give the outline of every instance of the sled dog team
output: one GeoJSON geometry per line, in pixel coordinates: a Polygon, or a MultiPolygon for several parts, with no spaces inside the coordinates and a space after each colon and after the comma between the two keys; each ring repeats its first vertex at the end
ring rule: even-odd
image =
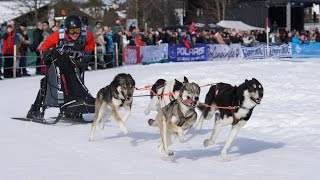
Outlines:
{"type": "MultiPolygon", "coordinates": [[[[232,126],[229,136],[221,152],[221,159],[227,159],[227,152],[235,137],[239,129],[244,126],[249,119],[255,106],[261,103],[263,95],[263,87],[257,79],[246,80],[238,86],[234,86],[224,83],[219,83],[212,85],[206,95],[204,104],[199,102],[200,90],[200,86],[194,82],[190,83],[185,76],[183,82],[177,80],[169,81],[162,79],[158,79],[152,87],[150,93],[150,103],[144,113],[149,114],[151,110],[157,111],[156,118],[148,120],[148,124],[154,127],[158,127],[160,131],[160,144],[158,147],[161,154],[165,156],[171,156],[175,155],[168,148],[177,136],[181,143],[184,142],[184,137],[193,125],[196,124],[196,129],[201,129],[204,119],[210,120],[214,115],[214,126],[210,138],[204,140],[204,147],[214,144],[217,137],[222,127],[228,125],[232,126]],[[200,116],[197,118],[196,108],[200,111],[200,116]]],[[[103,130],[106,120],[112,116],[116,121],[123,133],[127,135],[128,131],[125,123],[130,115],[131,111],[135,81],[130,74],[121,73],[116,76],[110,84],[98,91],[95,103],[95,112],[90,134],[89,141],[93,141],[96,127],[99,122],[103,130]],[[121,106],[125,109],[125,116],[121,118],[118,111],[121,106]]]]}

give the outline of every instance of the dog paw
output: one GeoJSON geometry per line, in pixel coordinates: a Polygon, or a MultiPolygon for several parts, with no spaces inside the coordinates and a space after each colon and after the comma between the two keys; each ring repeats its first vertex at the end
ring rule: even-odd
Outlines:
{"type": "Polygon", "coordinates": [[[181,143],[185,143],[185,141],[184,137],[179,137],[179,139],[181,143]]]}
{"type": "Polygon", "coordinates": [[[128,133],[128,129],[122,129],[122,133],[125,135],[129,134],[128,133]]]}
{"type": "Polygon", "coordinates": [[[199,123],[198,123],[195,128],[197,130],[201,130],[202,129],[202,125],[199,123]]]}
{"type": "Polygon", "coordinates": [[[175,153],[173,151],[169,151],[167,155],[170,156],[174,156],[175,153]]]}
{"type": "Polygon", "coordinates": [[[214,143],[209,139],[205,139],[203,143],[204,147],[206,147],[214,143]]]}
{"type": "Polygon", "coordinates": [[[228,158],[227,154],[223,153],[221,153],[220,157],[222,161],[230,161],[230,158],[228,158]]]}
{"type": "Polygon", "coordinates": [[[89,142],[93,142],[95,140],[93,138],[89,138],[89,142]]]}
{"type": "Polygon", "coordinates": [[[164,150],[162,145],[160,145],[162,144],[158,145],[158,150],[160,154],[162,154],[164,150]]]}

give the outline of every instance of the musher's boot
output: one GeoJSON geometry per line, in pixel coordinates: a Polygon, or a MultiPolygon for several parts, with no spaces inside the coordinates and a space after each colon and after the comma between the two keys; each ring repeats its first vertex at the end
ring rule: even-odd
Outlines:
{"type": "Polygon", "coordinates": [[[40,109],[38,108],[33,104],[28,112],[27,116],[25,117],[33,119],[40,118],[40,109]]]}

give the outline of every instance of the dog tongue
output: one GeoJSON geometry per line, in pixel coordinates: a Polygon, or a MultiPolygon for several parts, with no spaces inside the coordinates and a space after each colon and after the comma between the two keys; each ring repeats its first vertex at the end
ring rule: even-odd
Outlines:
{"type": "Polygon", "coordinates": [[[187,99],[182,102],[185,104],[192,104],[194,101],[191,99],[187,99]]]}

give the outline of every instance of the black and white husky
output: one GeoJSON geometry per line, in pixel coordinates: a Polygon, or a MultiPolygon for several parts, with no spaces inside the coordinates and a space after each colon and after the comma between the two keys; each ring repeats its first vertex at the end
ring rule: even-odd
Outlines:
{"type": "Polygon", "coordinates": [[[221,155],[222,159],[227,159],[227,152],[237,133],[240,128],[244,126],[249,119],[256,105],[260,104],[263,96],[263,87],[258,80],[254,78],[251,80],[247,80],[239,86],[232,86],[229,84],[223,83],[219,83],[210,87],[210,89],[206,96],[205,100],[205,104],[210,106],[210,107],[202,105],[198,106],[201,112],[201,114],[198,120],[196,127],[197,129],[201,129],[203,121],[203,119],[211,119],[215,113],[215,121],[213,130],[210,139],[205,139],[204,144],[205,147],[214,143],[222,127],[228,125],[232,125],[232,128],[226,143],[221,151],[221,155]],[[223,109],[230,106],[231,107],[236,107],[233,109],[223,109]]]}
{"type": "Polygon", "coordinates": [[[103,88],[99,90],[96,97],[95,106],[95,112],[93,121],[90,134],[89,141],[93,141],[94,135],[95,130],[97,123],[101,123],[101,127],[104,128],[104,124],[107,119],[111,116],[115,119],[121,130],[125,134],[129,133],[128,132],[127,128],[124,123],[126,122],[131,113],[132,99],[133,101],[133,94],[135,86],[135,82],[130,74],[121,73],[116,76],[110,84],[103,88]],[[124,116],[125,117],[121,118],[118,111],[120,107],[124,107],[126,111],[124,116]]]}
{"type": "Polygon", "coordinates": [[[165,106],[175,99],[179,96],[179,92],[183,86],[184,84],[188,83],[188,80],[185,76],[183,82],[180,82],[180,81],[176,79],[172,81],[167,81],[163,79],[158,79],[152,86],[150,93],[150,102],[145,111],[143,112],[147,115],[149,114],[151,110],[154,111],[158,111],[165,106]]]}
{"type": "Polygon", "coordinates": [[[195,83],[186,83],[180,91],[178,98],[172,101],[167,105],[165,107],[161,108],[157,115],[155,119],[149,119],[148,123],[151,126],[159,127],[160,131],[160,142],[159,149],[161,153],[165,153],[166,156],[171,156],[175,154],[167,149],[172,144],[175,137],[178,135],[180,142],[184,142],[184,137],[187,132],[193,125],[197,119],[197,114],[195,110],[197,104],[199,99],[200,87],[195,83]]]}

